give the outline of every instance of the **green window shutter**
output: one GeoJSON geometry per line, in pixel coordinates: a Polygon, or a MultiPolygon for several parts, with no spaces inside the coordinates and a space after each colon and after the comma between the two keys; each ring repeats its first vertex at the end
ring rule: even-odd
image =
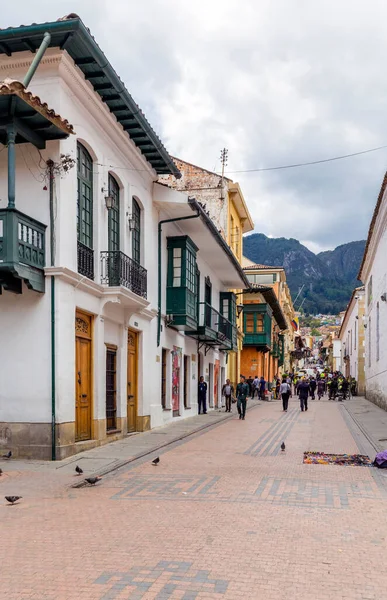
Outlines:
{"type": "Polygon", "coordinates": [[[109,211],[108,218],[108,251],[120,251],[120,192],[117,181],[109,174],[108,194],[112,197],[113,201],[112,207],[109,211]]]}
{"type": "Polygon", "coordinates": [[[134,221],[134,228],[132,231],[132,259],[139,264],[141,263],[141,211],[140,207],[135,198],[132,198],[132,217],[134,221]]]}
{"type": "Polygon", "coordinates": [[[77,147],[77,237],[80,242],[89,248],[93,249],[93,163],[90,155],[82,145],[78,142],[77,147]]]}

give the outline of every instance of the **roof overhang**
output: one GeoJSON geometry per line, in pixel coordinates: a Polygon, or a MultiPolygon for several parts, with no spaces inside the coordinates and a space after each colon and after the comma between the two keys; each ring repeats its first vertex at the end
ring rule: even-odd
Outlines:
{"type": "Polygon", "coordinates": [[[357,296],[365,296],[365,289],[363,285],[359,287],[354,289],[352,293],[351,298],[349,302],[346,310],[344,314],[343,320],[338,334],[338,338],[341,339],[342,334],[346,328],[349,318],[355,306],[355,300],[357,303],[357,296]]]}
{"type": "Polygon", "coordinates": [[[76,14],[72,14],[67,17],[54,22],[35,24],[0,30],[0,54],[11,56],[15,53],[28,51],[35,53],[41,42],[45,32],[49,32],[51,36],[49,47],[67,51],[78,67],[110,110],[152,167],[159,174],[171,174],[180,179],[181,174],[159,138],[154,131],[141,110],[127,90],[119,77],[80,18],[76,14]]]}
{"type": "Polygon", "coordinates": [[[254,224],[246,203],[240,187],[239,183],[230,182],[228,185],[228,191],[232,196],[232,200],[235,206],[239,216],[241,218],[243,225],[242,227],[243,233],[246,233],[254,230],[254,224]]]}
{"type": "Polygon", "coordinates": [[[276,295],[272,287],[268,286],[258,286],[258,285],[251,288],[245,289],[243,294],[262,294],[263,297],[272,309],[275,320],[281,331],[284,331],[288,329],[287,321],[281,307],[276,295]]]}
{"type": "Polygon", "coordinates": [[[154,203],[165,215],[165,219],[184,219],[175,223],[181,227],[185,235],[189,236],[197,246],[202,257],[217,275],[225,287],[233,289],[242,289],[249,284],[238,261],[210,218],[200,204],[194,199],[181,192],[172,190],[168,187],[156,182],[154,186],[154,203]],[[187,217],[192,217],[196,214],[199,215],[197,219],[185,219],[187,217]]]}
{"type": "Polygon", "coordinates": [[[369,228],[367,239],[362,261],[359,270],[357,277],[360,281],[364,283],[363,278],[364,273],[364,269],[367,257],[370,247],[378,217],[382,204],[387,185],[387,172],[386,172],[383,179],[374,211],[369,228]]]}
{"type": "Polygon", "coordinates": [[[47,141],[66,138],[74,132],[73,126],[41,101],[39,97],[27,92],[23,83],[15,80],[8,79],[0,82],[0,142],[5,145],[7,141],[7,129],[12,123],[17,133],[15,143],[31,143],[43,150],[47,141]]]}

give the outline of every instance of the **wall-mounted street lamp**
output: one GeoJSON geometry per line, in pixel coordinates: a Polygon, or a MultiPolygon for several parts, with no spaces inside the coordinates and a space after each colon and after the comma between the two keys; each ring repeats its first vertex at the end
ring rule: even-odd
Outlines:
{"type": "Polygon", "coordinates": [[[238,304],[236,307],[237,313],[238,318],[241,314],[244,308],[244,305],[242,304],[238,304]]]}
{"type": "Polygon", "coordinates": [[[104,199],[105,199],[105,203],[107,210],[111,210],[113,208],[114,200],[112,196],[110,195],[106,195],[104,199]]]}
{"type": "Polygon", "coordinates": [[[127,213],[128,223],[130,232],[136,229],[136,220],[133,214],[131,214],[127,213]]]}

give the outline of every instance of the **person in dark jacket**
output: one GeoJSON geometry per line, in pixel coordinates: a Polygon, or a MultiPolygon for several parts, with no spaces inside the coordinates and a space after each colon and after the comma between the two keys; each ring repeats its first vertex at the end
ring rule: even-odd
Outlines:
{"type": "Polygon", "coordinates": [[[201,376],[199,380],[198,389],[198,414],[201,414],[201,412],[206,415],[207,411],[206,401],[207,395],[207,384],[204,380],[204,376],[201,376]]]}
{"type": "Polygon", "coordinates": [[[312,378],[309,385],[310,389],[310,394],[312,399],[314,400],[315,398],[315,393],[317,384],[315,379],[313,378],[312,378]]]}
{"type": "Polygon", "coordinates": [[[259,396],[262,401],[263,399],[264,401],[265,397],[266,382],[263,376],[260,378],[259,385],[259,396]]]}
{"type": "Polygon", "coordinates": [[[248,385],[245,381],[245,377],[241,374],[240,382],[237,386],[236,391],[237,403],[237,407],[239,415],[239,419],[245,420],[246,408],[247,398],[249,391],[248,385]]]}
{"type": "Polygon", "coordinates": [[[309,384],[304,377],[301,382],[298,385],[297,389],[297,393],[300,399],[300,405],[301,411],[307,411],[308,409],[308,398],[310,386],[309,385],[309,384]]]}

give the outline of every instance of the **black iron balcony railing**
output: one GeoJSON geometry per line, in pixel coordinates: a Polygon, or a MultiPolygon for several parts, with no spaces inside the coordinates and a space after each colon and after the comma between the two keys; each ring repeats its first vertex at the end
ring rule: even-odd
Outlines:
{"type": "Polygon", "coordinates": [[[92,280],[94,279],[94,253],[93,249],[89,248],[79,241],[77,250],[78,254],[78,272],[82,275],[92,280]]]}
{"type": "Polygon", "coordinates": [[[120,251],[105,251],[101,253],[101,283],[110,286],[123,286],[127,288],[131,291],[145,299],[147,298],[147,270],[138,263],[120,251]]]}
{"type": "Polygon", "coordinates": [[[200,310],[199,311],[199,327],[204,327],[211,331],[213,335],[209,335],[212,337],[221,345],[225,344],[231,347],[236,346],[237,338],[237,333],[236,326],[231,323],[227,318],[222,315],[208,303],[199,303],[200,310]]]}

